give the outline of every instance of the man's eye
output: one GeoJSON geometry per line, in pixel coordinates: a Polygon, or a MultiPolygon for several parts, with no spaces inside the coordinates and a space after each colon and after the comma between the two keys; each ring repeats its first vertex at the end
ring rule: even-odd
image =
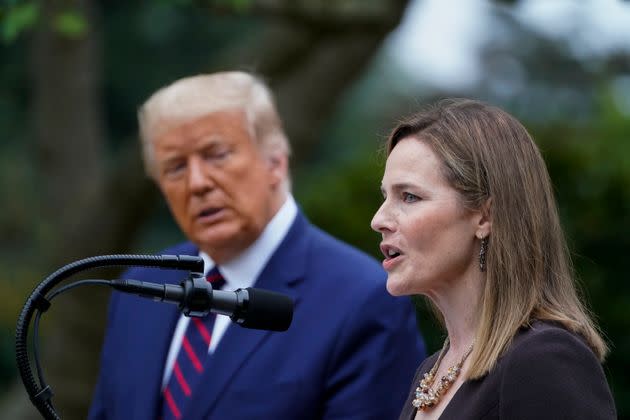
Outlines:
{"type": "Polygon", "coordinates": [[[170,175],[175,174],[182,171],[185,167],[185,164],[182,162],[176,162],[168,164],[164,168],[164,172],[166,175],[170,175]]]}
{"type": "Polygon", "coordinates": [[[204,153],[204,157],[206,160],[213,161],[222,160],[226,158],[230,155],[230,150],[226,148],[227,149],[219,149],[215,150],[207,151],[204,153]]]}
{"type": "Polygon", "coordinates": [[[413,194],[405,192],[405,193],[402,194],[403,201],[407,203],[412,203],[418,201],[420,198],[417,196],[413,194]]]}

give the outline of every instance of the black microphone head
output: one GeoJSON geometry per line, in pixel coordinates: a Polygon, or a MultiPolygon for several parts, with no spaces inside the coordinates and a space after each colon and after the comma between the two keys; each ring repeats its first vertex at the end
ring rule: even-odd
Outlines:
{"type": "Polygon", "coordinates": [[[238,324],[245,328],[269,330],[274,331],[286,331],[291,324],[293,315],[293,300],[289,297],[283,294],[262,289],[248,288],[246,290],[249,296],[247,308],[238,324]]]}

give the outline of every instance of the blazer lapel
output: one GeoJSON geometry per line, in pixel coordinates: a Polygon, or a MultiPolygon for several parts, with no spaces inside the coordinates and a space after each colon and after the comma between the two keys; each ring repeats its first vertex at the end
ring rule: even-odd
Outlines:
{"type": "MultiPolygon", "coordinates": [[[[231,382],[249,358],[255,357],[256,351],[273,333],[269,331],[247,329],[234,325],[230,325],[222,338],[215,351],[209,358],[202,377],[203,391],[197,392],[188,406],[190,411],[183,413],[185,418],[206,418],[216,405],[220,396],[227,390],[231,382]]],[[[308,223],[302,214],[298,212],[297,216],[287,235],[274,253],[254,284],[256,288],[268,289],[290,296],[294,301],[294,305],[298,304],[299,298],[295,287],[304,276],[306,252],[308,241],[306,233],[308,223]]]]}
{"type": "Polygon", "coordinates": [[[135,391],[133,395],[135,400],[132,404],[137,410],[146,412],[146,416],[139,413],[136,418],[158,418],[161,411],[161,393],[162,379],[167,356],[176,322],[179,316],[179,312],[175,306],[161,304],[157,309],[146,314],[151,316],[152,325],[158,325],[164,331],[159,334],[146,334],[144,339],[142,360],[136,361],[142,366],[140,374],[136,375],[133,379],[136,383],[132,387],[135,391]]]}

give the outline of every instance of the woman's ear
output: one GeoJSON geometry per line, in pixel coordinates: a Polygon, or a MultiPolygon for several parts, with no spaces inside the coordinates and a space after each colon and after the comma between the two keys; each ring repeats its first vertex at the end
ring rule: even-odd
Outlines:
{"type": "Polygon", "coordinates": [[[480,209],[479,216],[477,223],[476,230],[476,234],[477,238],[481,239],[486,237],[491,234],[492,226],[492,198],[490,197],[483,203],[480,209]]]}

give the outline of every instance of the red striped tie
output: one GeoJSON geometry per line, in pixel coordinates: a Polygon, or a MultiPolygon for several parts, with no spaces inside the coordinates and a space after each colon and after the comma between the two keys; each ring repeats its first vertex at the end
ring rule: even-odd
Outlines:
{"type": "MultiPolygon", "coordinates": [[[[208,351],[211,341],[213,327],[216,315],[211,313],[204,318],[191,318],[183,339],[178,355],[172,369],[169,381],[163,392],[163,420],[181,419],[187,404],[200,380],[204,369],[204,363],[208,355],[208,351]]],[[[207,280],[212,283],[213,289],[220,289],[225,285],[225,280],[216,266],[207,275],[207,280]]]]}

